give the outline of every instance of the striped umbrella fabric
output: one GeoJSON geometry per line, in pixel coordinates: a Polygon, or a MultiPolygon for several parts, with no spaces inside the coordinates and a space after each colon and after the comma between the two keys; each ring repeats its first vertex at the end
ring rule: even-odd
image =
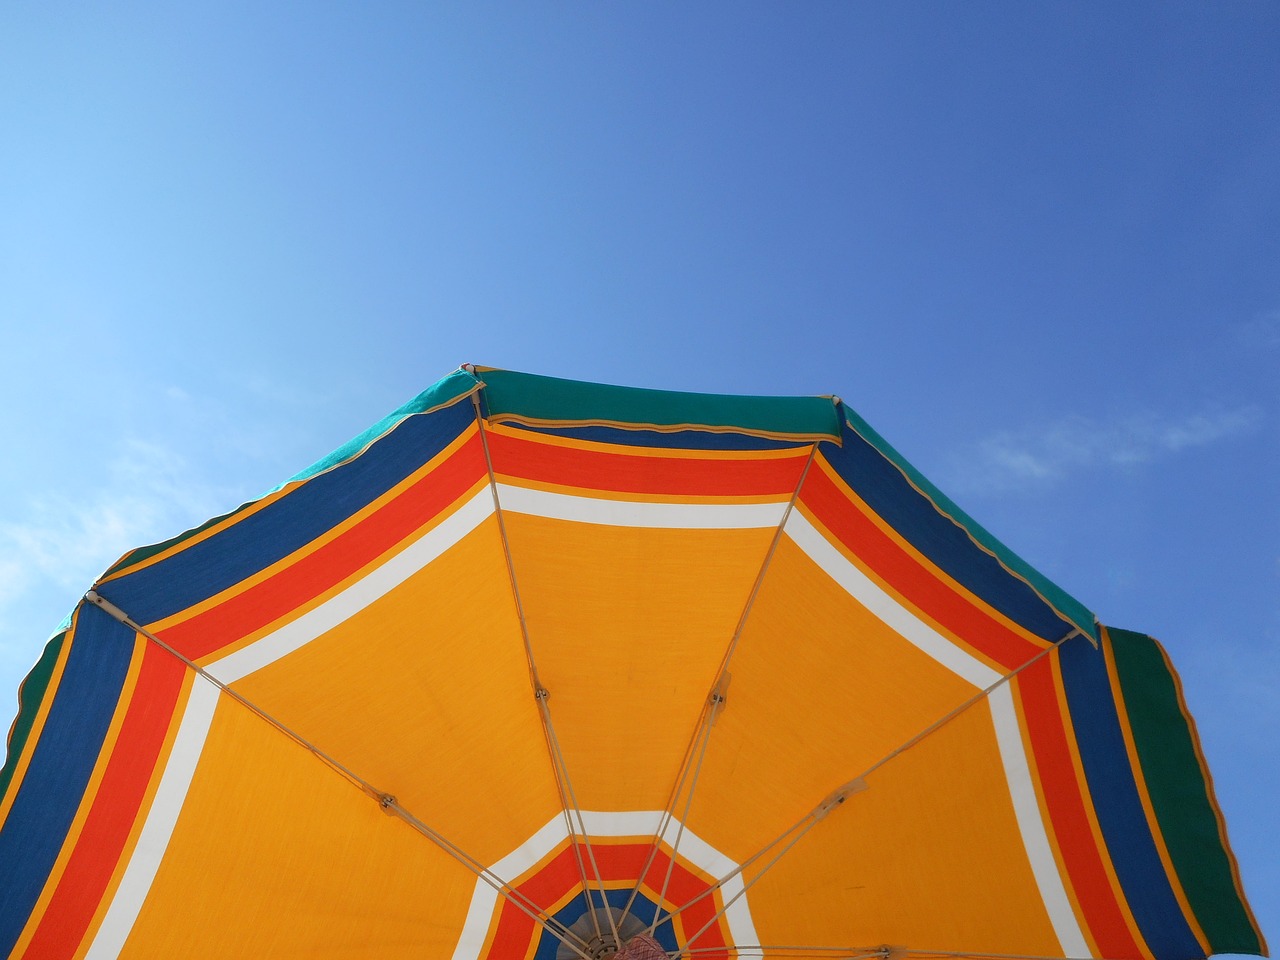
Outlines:
{"type": "Polygon", "coordinates": [[[1158,642],[1143,634],[1110,628],[973,522],[837,398],[730,397],[613,387],[468,366],[443,379],[352,442],[270,493],[172,540],[128,553],[93,584],[24,682],[0,783],[0,952],[13,958],[232,957],[649,958],[1094,958],[1176,960],[1267,949],[1247,904],[1178,678],[1158,642]]]}

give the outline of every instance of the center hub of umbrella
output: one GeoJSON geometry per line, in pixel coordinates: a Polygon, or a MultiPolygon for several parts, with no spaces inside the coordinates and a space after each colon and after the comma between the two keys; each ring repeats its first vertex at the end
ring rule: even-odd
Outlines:
{"type": "Polygon", "coordinates": [[[616,955],[628,941],[645,931],[646,926],[643,921],[629,914],[624,916],[622,910],[614,907],[602,908],[597,907],[588,910],[568,928],[566,936],[567,942],[562,942],[557,949],[556,960],[581,960],[581,954],[574,950],[575,946],[593,960],[616,955]],[[613,936],[616,928],[617,939],[613,936]]]}

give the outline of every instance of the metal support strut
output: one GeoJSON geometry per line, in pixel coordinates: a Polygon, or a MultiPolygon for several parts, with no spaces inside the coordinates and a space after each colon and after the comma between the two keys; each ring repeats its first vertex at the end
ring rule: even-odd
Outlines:
{"type": "Polygon", "coordinates": [[[400,819],[465,867],[500,896],[550,934],[582,960],[596,960],[587,952],[585,942],[477,860],[403,807],[394,795],[376,788],[373,784],[258,706],[133,619],[127,613],[93,589],[84,595],[85,600],[179,660],[226,695],[249,710],[288,738],[313,754],[327,766],[342,776],[379,804],[383,811],[400,819]]]}

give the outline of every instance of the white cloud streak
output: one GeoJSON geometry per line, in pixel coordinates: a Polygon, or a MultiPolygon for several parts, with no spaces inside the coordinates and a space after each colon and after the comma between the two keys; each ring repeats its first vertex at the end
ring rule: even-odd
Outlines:
{"type": "Polygon", "coordinates": [[[987,493],[1054,484],[1078,473],[1106,469],[1126,469],[1241,436],[1256,430],[1264,417],[1258,407],[1251,406],[1228,410],[1207,410],[1172,419],[1153,414],[1137,415],[1108,423],[1075,416],[1038,427],[996,433],[979,442],[975,452],[958,471],[961,486],[987,493]]]}
{"type": "Polygon", "coordinates": [[[182,457],[156,444],[131,439],[123,445],[120,453],[108,466],[106,482],[80,497],[69,490],[47,493],[9,510],[9,517],[0,522],[0,646],[8,635],[25,646],[30,643],[31,624],[17,622],[26,601],[32,594],[51,590],[75,595],[88,587],[94,578],[130,548],[170,537],[239,503],[234,491],[198,481],[182,457]]]}
{"type": "MultiPolygon", "coordinates": [[[[261,494],[330,448],[315,439],[313,413],[334,401],[332,395],[310,395],[286,382],[253,377],[230,385],[216,400],[191,393],[183,384],[161,384],[139,401],[131,417],[148,436],[169,438],[165,441],[98,437],[94,450],[113,449],[109,462],[86,460],[82,468],[49,475],[53,485],[41,490],[24,481],[21,464],[0,482],[0,730],[4,726],[6,702],[58,623],[98,575],[129,550],[172,537],[261,494]]],[[[24,455],[42,456],[34,446],[24,455]]]]}

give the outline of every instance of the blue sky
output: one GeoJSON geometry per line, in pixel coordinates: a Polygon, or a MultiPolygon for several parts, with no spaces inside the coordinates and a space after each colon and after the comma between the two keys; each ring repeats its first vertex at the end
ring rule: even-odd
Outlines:
{"type": "Polygon", "coordinates": [[[46,637],[96,575],[129,547],[166,537],[273,487],[463,362],[641,386],[723,392],[839,395],[985,526],[1112,624],[1159,636],[1182,673],[1249,894],[1265,934],[1280,939],[1280,866],[1274,798],[1280,790],[1280,30],[1274,3],[342,4],[193,3],[104,5],[15,2],[0,11],[0,421],[0,698],[10,703],[46,637]]]}

